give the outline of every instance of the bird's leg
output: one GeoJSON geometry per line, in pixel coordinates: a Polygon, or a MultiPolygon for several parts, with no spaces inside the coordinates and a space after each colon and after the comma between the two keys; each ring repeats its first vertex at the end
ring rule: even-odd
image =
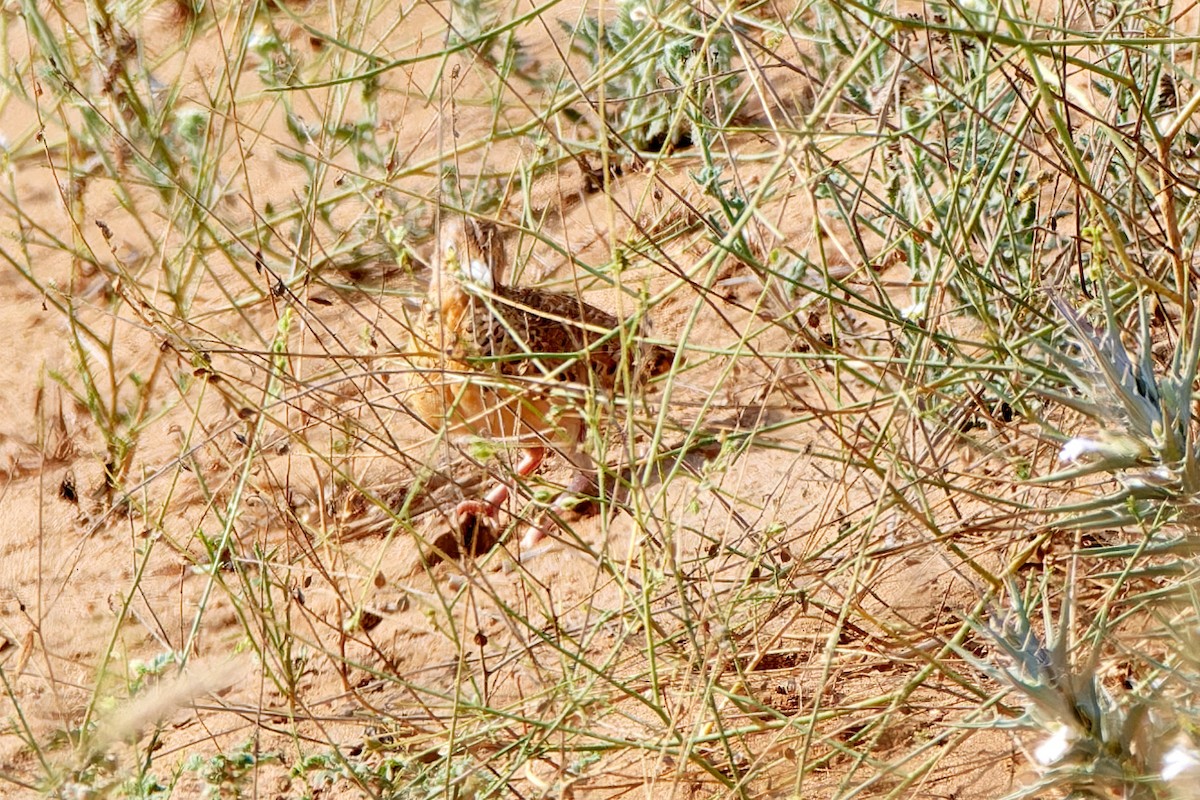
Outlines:
{"type": "MultiPolygon", "coordinates": [[[[565,521],[574,521],[594,513],[596,509],[595,499],[598,494],[597,474],[594,460],[580,449],[576,440],[562,453],[575,469],[574,475],[564,491],[557,496],[550,509],[553,516],[565,521]]],[[[544,518],[537,523],[531,524],[521,541],[522,548],[527,550],[535,546],[549,535],[548,525],[553,523],[544,518]]]]}
{"type": "MultiPolygon", "coordinates": [[[[598,488],[594,470],[578,468],[567,487],[554,501],[550,509],[553,516],[564,521],[574,521],[595,513],[598,488]]],[[[521,541],[522,549],[528,551],[550,535],[547,526],[554,524],[544,516],[538,523],[531,523],[521,541]]]]}
{"type": "Polygon", "coordinates": [[[523,451],[524,455],[516,468],[516,474],[522,477],[527,477],[533,473],[543,462],[546,456],[546,449],[541,446],[527,448],[523,451]]]}
{"type": "Polygon", "coordinates": [[[564,520],[573,521],[595,513],[599,491],[598,480],[598,470],[596,462],[579,444],[585,432],[581,430],[578,438],[564,454],[574,469],[574,473],[565,490],[554,500],[552,511],[564,520]]]}
{"type": "MultiPolygon", "coordinates": [[[[465,500],[459,503],[456,509],[457,522],[460,530],[465,533],[473,529],[482,517],[495,519],[500,509],[508,499],[510,492],[507,483],[501,482],[489,490],[482,500],[465,500]]],[[[514,469],[514,474],[520,478],[525,478],[532,474],[544,460],[546,453],[545,448],[539,446],[523,449],[521,458],[514,469]]]]}
{"type": "Polygon", "coordinates": [[[595,513],[599,489],[595,469],[577,468],[571,480],[563,491],[554,502],[554,510],[566,519],[578,519],[595,513]]]}

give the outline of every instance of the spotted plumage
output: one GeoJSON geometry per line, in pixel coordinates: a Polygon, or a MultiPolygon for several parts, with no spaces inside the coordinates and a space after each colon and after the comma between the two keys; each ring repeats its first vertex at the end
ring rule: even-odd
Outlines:
{"type": "Polygon", "coordinates": [[[411,384],[410,407],[431,426],[498,438],[539,438],[562,423],[563,417],[582,409],[587,391],[596,390],[608,396],[617,390],[622,367],[630,352],[634,377],[659,375],[669,367],[674,353],[657,345],[623,348],[616,317],[585,302],[572,294],[505,285],[494,278],[506,267],[502,247],[493,229],[471,220],[449,223],[426,297],[413,330],[415,376],[411,384]]]}
{"type": "MultiPolygon", "coordinates": [[[[433,429],[518,443],[527,454],[515,471],[526,476],[542,461],[544,446],[553,446],[580,468],[584,468],[577,447],[584,430],[584,415],[595,399],[601,407],[625,385],[624,373],[635,383],[669,369],[675,353],[658,345],[622,345],[619,319],[572,294],[505,285],[499,280],[507,264],[497,230],[469,219],[448,221],[433,267],[430,288],[413,323],[411,359],[414,368],[406,399],[409,409],[433,429]]],[[[507,489],[501,485],[482,503],[469,501],[460,507],[460,514],[493,514],[507,496],[507,489]]]]}

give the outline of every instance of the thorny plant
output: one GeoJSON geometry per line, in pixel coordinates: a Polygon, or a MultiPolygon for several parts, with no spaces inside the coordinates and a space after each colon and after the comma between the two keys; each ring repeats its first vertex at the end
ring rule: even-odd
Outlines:
{"type": "Polygon", "coordinates": [[[1137,320],[1131,327],[1118,324],[1113,306],[1105,295],[1102,306],[1103,328],[1093,327],[1061,299],[1054,304],[1067,323],[1071,335],[1063,349],[1047,352],[1051,365],[1070,380],[1072,392],[1042,391],[1047,397],[1078,412],[1095,427],[1092,434],[1073,437],[1062,445],[1058,460],[1067,467],[1060,472],[1045,476],[1044,481],[1067,480],[1102,471],[1117,477],[1124,490],[1094,503],[1089,516],[1064,519],[1064,523],[1080,526],[1135,526],[1147,519],[1192,531],[1200,521],[1195,509],[1200,500],[1200,475],[1196,463],[1196,427],[1192,420],[1191,401],[1200,362],[1200,338],[1193,334],[1177,344],[1165,365],[1156,364],[1146,302],[1137,302],[1130,316],[1137,320]],[[1122,339],[1129,327],[1137,344],[1131,354],[1122,339]]]}
{"type": "Polygon", "coordinates": [[[1082,621],[1072,599],[1065,595],[1055,616],[1044,594],[1049,582],[1024,590],[1010,579],[1003,587],[1007,608],[994,608],[989,620],[971,623],[977,634],[990,647],[986,660],[961,650],[962,657],[993,678],[1002,689],[994,707],[1018,705],[1020,716],[996,715],[991,725],[1039,733],[1031,744],[1030,760],[1038,776],[1009,797],[1041,797],[1052,791],[1083,797],[1123,797],[1132,800],[1195,797],[1195,782],[1200,776],[1200,740],[1196,739],[1197,706],[1195,662],[1169,657],[1155,666],[1150,677],[1137,681],[1104,672],[1106,642],[1102,622],[1093,623],[1086,631],[1072,632],[1082,621]]]}

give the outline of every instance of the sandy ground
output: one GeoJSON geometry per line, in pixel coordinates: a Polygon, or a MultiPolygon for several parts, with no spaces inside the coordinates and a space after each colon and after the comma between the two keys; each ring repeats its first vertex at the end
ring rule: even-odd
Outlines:
{"type": "MultiPolygon", "coordinates": [[[[264,100],[240,107],[244,150],[230,144],[221,163],[233,188],[210,205],[211,217],[248,238],[238,264],[212,249],[205,260],[175,258],[197,244],[155,210],[171,206],[134,182],[127,200],[100,176],[67,182],[69,148],[52,125],[40,151],[30,104],[11,104],[0,131],[27,156],[8,167],[20,205],[2,231],[38,286],[10,267],[0,272],[0,580],[0,663],[5,683],[0,763],[10,797],[54,781],[104,782],[144,764],[165,784],[184,763],[248,749],[263,761],[240,786],[246,797],[362,797],[370,779],[321,781],[315,770],[292,776],[304,757],[328,757],[330,776],[350,763],[406,762],[414,777],[449,762],[494,781],[511,762],[523,765],[508,781],[521,795],[697,797],[720,791],[701,761],[727,776],[752,771],[752,795],[822,797],[871,780],[865,796],[885,795],[898,781],[877,766],[897,758],[907,774],[934,760],[907,797],[986,797],[1010,791],[1021,770],[1009,739],[953,729],[973,701],[939,678],[916,684],[904,707],[882,710],[874,702],[919,673],[924,636],[951,633],[978,588],[907,520],[874,516],[881,480],[829,457],[870,442],[870,432],[832,412],[844,405],[873,409],[861,386],[842,387],[820,362],[785,358],[821,342],[830,320],[816,302],[801,333],[779,323],[758,279],[738,265],[694,269],[712,247],[679,200],[702,203],[682,164],[659,171],[627,170],[605,194],[590,191],[577,163],[535,180],[526,199],[544,222],[538,240],[513,229],[506,235],[521,280],[563,288],[588,276],[576,266],[610,264],[613,242],[638,240],[637,228],[684,231],[620,277],[631,291],[589,290],[588,301],[617,312],[690,276],[653,310],[653,335],[684,350],[683,370],[639,407],[606,423],[603,440],[614,464],[630,451],[645,479],[610,512],[579,521],[518,562],[514,536],[476,559],[431,556],[454,546],[449,516],[454,504],[505,473],[509,453],[460,452],[407,416],[402,397],[406,315],[428,275],[371,242],[349,253],[340,238],[368,218],[363,193],[352,193],[315,227],[306,250],[288,258],[297,218],[255,225],[304,195],[305,175],[277,156],[289,138],[278,106],[264,100]],[[132,444],[119,489],[105,488],[104,468],[113,458],[100,416],[132,444]],[[162,274],[203,274],[187,283],[189,319],[180,319],[162,274]],[[868,630],[838,614],[850,598],[879,623],[868,630]],[[98,379],[99,411],[86,404],[80,357],[98,379]],[[789,718],[829,710],[813,737],[789,718]],[[832,747],[834,741],[870,752],[869,766],[832,747]],[[282,341],[288,358],[273,371],[271,342],[282,341]],[[254,271],[254,241],[263,242],[265,271],[254,271]],[[630,608],[653,610],[653,623],[636,624],[630,608]],[[826,762],[799,782],[797,763],[826,762]]],[[[454,162],[462,172],[522,155],[473,145],[497,124],[475,93],[487,75],[463,57],[463,78],[431,104],[410,88],[431,85],[439,65],[424,61],[383,78],[379,129],[408,164],[427,159],[435,168],[397,189],[417,223],[432,224],[429,207],[412,201],[436,185],[436,164],[454,162]]],[[[172,20],[149,14],[137,34],[166,69],[190,71],[180,105],[199,104],[225,63],[216,47],[171,51],[172,20]]],[[[817,247],[801,194],[772,206],[785,241],[798,252],[817,247]]],[[[438,15],[425,8],[390,33],[400,43],[438,27],[438,15]]],[[[204,771],[193,766],[175,779],[173,797],[200,796],[204,771]]],[[[279,23],[299,52],[316,59],[321,49],[296,24],[279,23]]],[[[988,468],[980,452],[946,452],[948,469],[988,468]]],[[[535,489],[570,477],[555,457],[535,479],[535,489]]],[[[321,191],[335,194],[345,154],[330,162],[321,191]]],[[[534,511],[515,502],[503,516],[517,532],[534,511]]],[[[804,85],[794,76],[778,85],[781,97],[803,98],[804,85]]],[[[531,52],[547,58],[546,33],[528,29],[531,52]]],[[[986,524],[963,544],[989,553],[986,524]]],[[[505,201],[499,219],[514,226],[519,197],[505,201]]],[[[738,178],[752,185],[764,168],[747,165],[738,178]]],[[[432,238],[414,237],[413,253],[428,254],[432,238]]],[[[251,62],[240,91],[254,97],[251,62]]],[[[903,268],[885,274],[902,294],[903,268]]]]}

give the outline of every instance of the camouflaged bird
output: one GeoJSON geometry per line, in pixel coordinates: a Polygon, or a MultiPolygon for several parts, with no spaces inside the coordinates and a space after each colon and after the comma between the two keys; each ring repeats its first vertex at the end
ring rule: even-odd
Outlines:
{"type": "MultiPolygon", "coordinates": [[[[446,222],[433,265],[429,290],[412,325],[413,372],[406,401],[411,411],[435,430],[444,428],[452,437],[480,437],[517,443],[524,453],[514,470],[519,477],[528,477],[544,460],[547,445],[557,448],[579,471],[566,491],[577,494],[593,489],[591,459],[581,456],[578,446],[585,432],[585,411],[596,392],[611,398],[618,389],[624,367],[636,381],[659,375],[670,369],[675,353],[659,345],[622,346],[618,318],[587,303],[574,294],[505,285],[499,280],[507,266],[503,245],[495,228],[472,219],[446,222]]],[[[456,508],[460,530],[471,530],[482,516],[494,518],[510,493],[502,483],[480,500],[465,500],[456,508]]],[[[536,541],[542,535],[536,526],[526,542],[536,541]]]]}

